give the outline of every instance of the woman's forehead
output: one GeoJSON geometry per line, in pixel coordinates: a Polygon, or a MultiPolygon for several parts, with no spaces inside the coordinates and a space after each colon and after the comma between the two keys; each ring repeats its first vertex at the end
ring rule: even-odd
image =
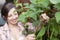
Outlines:
{"type": "Polygon", "coordinates": [[[12,14],[17,12],[15,8],[11,8],[9,12],[8,11],[8,15],[12,14]]]}

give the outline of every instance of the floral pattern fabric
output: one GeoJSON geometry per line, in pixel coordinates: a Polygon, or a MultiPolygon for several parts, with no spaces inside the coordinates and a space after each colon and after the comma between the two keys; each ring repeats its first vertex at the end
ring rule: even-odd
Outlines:
{"type": "MultiPolygon", "coordinates": [[[[10,29],[9,31],[8,24],[6,22],[5,25],[1,27],[0,28],[0,40],[14,40],[14,39],[10,34],[10,29]]],[[[24,40],[24,34],[23,36],[22,32],[24,29],[24,28],[20,22],[18,23],[20,34],[19,39],[17,40],[24,40]]]]}

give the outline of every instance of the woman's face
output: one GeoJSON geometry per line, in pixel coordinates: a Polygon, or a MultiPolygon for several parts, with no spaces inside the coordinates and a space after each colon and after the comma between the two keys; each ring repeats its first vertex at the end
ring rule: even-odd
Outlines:
{"type": "Polygon", "coordinates": [[[13,8],[11,9],[10,10],[8,14],[7,21],[9,24],[16,24],[18,21],[18,14],[15,10],[17,9],[13,8]]]}

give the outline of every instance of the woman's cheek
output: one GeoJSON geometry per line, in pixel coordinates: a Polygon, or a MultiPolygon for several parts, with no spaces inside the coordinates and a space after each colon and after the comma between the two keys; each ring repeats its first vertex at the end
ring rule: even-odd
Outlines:
{"type": "Polygon", "coordinates": [[[8,17],[8,19],[6,20],[11,21],[12,19],[12,17],[8,17]]]}

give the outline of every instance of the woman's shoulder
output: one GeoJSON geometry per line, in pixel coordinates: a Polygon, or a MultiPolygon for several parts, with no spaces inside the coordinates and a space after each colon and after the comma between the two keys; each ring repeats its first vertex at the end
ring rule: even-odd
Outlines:
{"type": "Polygon", "coordinates": [[[4,25],[0,27],[0,32],[4,32],[2,31],[7,30],[7,24],[5,23],[4,25]]]}
{"type": "Polygon", "coordinates": [[[3,30],[5,28],[2,26],[0,26],[0,30],[3,30]]]}
{"type": "Polygon", "coordinates": [[[4,27],[2,25],[0,28],[0,34],[4,33],[3,32],[4,27]]]}

